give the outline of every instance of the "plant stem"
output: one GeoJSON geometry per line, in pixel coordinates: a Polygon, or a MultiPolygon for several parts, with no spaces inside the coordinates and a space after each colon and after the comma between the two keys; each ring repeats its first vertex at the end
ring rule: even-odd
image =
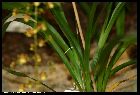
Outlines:
{"type": "Polygon", "coordinates": [[[80,22],[77,10],[76,5],[76,3],[74,2],[72,2],[73,7],[76,19],[79,31],[82,42],[83,47],[85,50],[85,42],[82,30],[80,23],[80,22]]]}
{"type": "MultiPolygon", "coordinates": [[[[34,59],[35,63],[35,75],[37,78],[38,74],[38,64],[36,56],[37,58],[37,34],[34,34],[34,45],[35,45],[34,49],[35,61],[34,59]]],[[[37,22],[37,11],[38,7],[36,5],[35,7],[35,19],[37,22]]],[[[37,25],[37,23],[35,23],[34,27],[38,26],[37,25]]]]}

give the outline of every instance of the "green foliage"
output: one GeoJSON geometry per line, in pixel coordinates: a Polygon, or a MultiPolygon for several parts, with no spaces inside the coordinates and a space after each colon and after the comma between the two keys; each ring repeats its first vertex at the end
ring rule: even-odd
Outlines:
{"type": "Polygon", "coordinates": [[[123,36],[124,34],[125,29],[124,31],[125,27],[125,8],[123,8],[123,9],[120,14],[120,15],[117,20],[116,25],[116,30],[117,36],[123,36]]]}
{"type": "Polygon", "coordinates": [[[126,67],[137,63],[136,60],[137,59],[132,59],[118,66],[113,69],[112,69],[111,73],[110,77],[111,76],[115,75],[115,73],[122,69],[126,67]]]}
{"type": "Polygon", "coordinates": [[[3,69],[14,75],[21,77],[28,77],[26,74],[12,70],[12,69],[5,68],[3,69]]]}

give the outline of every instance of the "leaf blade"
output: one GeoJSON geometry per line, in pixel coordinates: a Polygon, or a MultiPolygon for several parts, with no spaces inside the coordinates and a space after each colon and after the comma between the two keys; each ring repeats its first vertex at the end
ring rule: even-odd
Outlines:
{"type": "Polygon", "coordinates": [[[133,59],[132,59],[128,61],[124,63],[123,63],[120,65],[111,70],[111,76],[115,75],[115,73],[116,73],[120,70],[126,67],[137,63],[137,61],[133,59]]]}

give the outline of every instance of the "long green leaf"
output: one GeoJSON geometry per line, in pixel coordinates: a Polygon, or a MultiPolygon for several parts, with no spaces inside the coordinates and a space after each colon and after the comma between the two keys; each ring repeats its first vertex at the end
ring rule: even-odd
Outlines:
{"type": "Polygon", "coordinates": [[[13,70],[9,68],[5,68],[3,69],[10,73],[19,77],[28,77],[26,74],[19,72],[13,70]]]}
{"type": "Polygon", "coordinates": [[[73,68],[69,62],[68,63],[68,59],[67,61],[66,58],[64,54],[64,53],[60,48],[55,42],[53,39],[51,42],[53,46],[58,53],[65,64],[67,68],[68,68],[70,73],[75,81],[78,87],[81,89],[79,82],[78,78],[77,80],[77,75],[75,71],[75,69],[73,69],[73,68]]]}
{"type": "MultiPolygon", "coordinates": [[[[108,24],[111,12],[112,7],[112,3],[110,3],[106,4],[107,8],[106,7],[107,11],[107,15],[106,18],[102,27],[101,34],[99,40],[101,39],[101,38],[104,34],[106,28],[108,24]]],[[[100,44],[100,40],[98,43],[99,48],[101,48],[100,44]]]]}
{"type": "Polygon", "coordinates": [[[52,8],[51,11],[55,17],[56,20],[62,31],[65,35],[69,41],[70,43],[74,48],[75,50],[76,48],[76,51],[79,57],[80,57],[80,61],[82,61],[82,54],[83,56],[82,51],[80,45],[78,42],[78,39],[77,41],[76,37],[71,30],[69,25],[68,24],[64,14],[62,10],[61,9],[63,8],[57,7],[56,8],[52,8]]]}
{"type": "MultiPolygon", "coordinates": [[[[81,66],[83,62],[82,60],[82,56],[83,56],[80,45],[77,39],[76,38],[76,37],[71,30],[68,24],[64,14],[62,10],[61,9],[63,8],[59,7],[60,8],[56,7],[58,8],[52,8],[51,11],[55,17],[56,20],[62,31],[65,35],[69,41],[71,46],[71,48],[72,46],[75,51],[76,51],[76,55],[77,53],[81,66]]],[[[76,67],[78,67],[77,65],[76,67]]]]}
{"type": "Polygon", "coordinates": [[[2,26],[2,40],[4,36],[4,35],[6,31],[6,30],[11,22],[9,22],[5,24],[2,26]]]}
{"type": "MultiPolygon", "coordinates": [[[[81,83],[80,80],[78,80],[80,78],[78,77],[79,75],[77,74],[77,72],[75,71],[76,69],[75,70],[71,63],[68,61],[68,59],[64,53],[64,51],[60,48],[60,46],[56,43],[57,41],[55,41],[55,39],[52,38],[52,36],[50,35],[50,32],[48,31],[45,34],[44,32],[41,32],[44,33],[44,35],[46,40],[49,40],[50,45],[52,45],[53,48],[54,48],[54,50],[56,50],[56,52],[58,53],[60,57],[68,69],[71,75],[76,83],[76,84],[78,86],[79,90],[82,90],[82,88],[80,83],[81,83]]],[[[56,39],[57,40],[57,39],[56,39]]]]}
{"type": "Polygon", "coordinates": [[[107,23],[109,16],[108,15],[109,15],[111,11],[110,10],[112,9],[110,5],[112,5],[112,3],[109,3],[101,5],[103,6],[100,12],[98,14],[96,11],[97,15],[95,14],[96,19],[95,17],[96,23],[97,21],[100,22],[100,20],[102,17],[102,15],[104,15],[106,9],[107,11],[107,16],[108,18],[106,18],[106,19],[103,26],[102,26],[102,30],[100,30],[100,24],[99,27],[97,22],[97,25],[94,27],[96,28],[94,33],[93,34],[94,38],[98,44],[99,38],[99,37],[102,31],[103,31],[103,27],[105,27],[105,26],[107,23]],[[101,31],[101,32],[100,33],[100,31],[101,31]]]}
{"type": "MultiPolygon", "coordinates": [[[[99,38],[100,40],[102,36],[105,29],[107,25],[108,19],[109,21],[109,16],[111,12],[112,3],[110,3],[106,5],[107,7],[107,16],[105,20],[104,24],[102,28],[100,38],[99,38]]],[[[98,46],[95,53],[95,56],[93,57],[92,68],[93,70],[93,68],[98,62],[100,54],[102,49],[100,47],[98,42],[98,46]]]]}
{"type": "Polygon", "coordinates": [[[11,22],[9,22],[4,25],[5,21],[10,17],[11,17],[11,13],[9,14],[3,19],[2,20],[2,40],[4,36],[4,35],[6,31],[6,30],[11,22]]]}
{"type": "Polygon", "coordinates": [[[119,2],[113,12],[109,21],[105,30],[101,36],[100,37],[98,45],[100,49],[101,48],[104,46],[104,45],[107,39],[109,34],[112,27],[115,22],[115,21],[117,18],[120,12],[124,6],[126,4],[123,2],[119,2]]]}
{"type": "MultiPolygon", "coordinates": [[[[107,60],[107,56],[108,58],[111,51],[108,51],[107,49],[108,53],[107,54],[103,53],[105,51],[106,52],[106,49],[103,49],[103,50],[98,47],[96,50],[95,57],[94,55],[93,60],[91,64],[92,72],[94,72],[94,80],[98,82],[96,84],[97,88],[96,86],[97,90],[100,90],[98,89],[102,87],[98,85],[101,85],[98,83],[103,83],[96,80],[99,79],[97,78],[102,79],[99,81],[102,81],[103,78],[101,78],[104,72],[102,72],[104,68],[105,70],[105,65],[108,59],[107,60]],[[99,60],[103,60],[101,61],[99,63],[99,60]],[[100,66],[103,65],[102,67],[100,66]],[[100,73],[101,72],[103,73],[100,73]]],[[[112,3],[108,3],[108,5],[107,3],[105,7],[104,5],[104,9],[102,11],[104,10],[107,5],[107,16],[105,20],[104,24],[101,31],[101,33],[102,35],[104,31],[106,26],[107,26],[107,22],[108,22],[111,11],[112,3]]]]}
{"type": "Polygon", "coordinates": [[[123,36],[124,35],[125,23],[125,9],[124,7],[120,14],[117,20],[116,25],[116,30],[117,36],[123,36]]]}
{"type": "Polygon", "coordinates": [[[106,70],[106,73],[104,78],[103,87],[105,87],[109,78],[112,77],[110,75],[112,67],[114,66],[123,53],[128,47],[130,45],[136,43],[137,39],[137,38],[136,34],[130,34],[132,35],[128,35],[126,36],[121,39],[119,44],[117,48],[110,61],[106,70]]]}
{"type": "Polygon", "coordinates": [[[11,74],[15,75],[19,77],[27,77],[35,81],[37,81],[44,86],[50,89],[51,91],[56,92],[56,91],[52,89],[52,88],[38,80],[27,75],[21,72],[18,72],[9,68],[4,67],[3,69],[10,73],[11,74]]]}
{"type": "Polygon", "coordinates": [[[95,24],[94,18],[95,10],[96,12],[97,3],[93,3],[89,16],[89,18],[88,23],[89,21],[88,25],[85,39],[85,44],[84,59],[84,70],[85,68],[84,72],[85,71],[84,73],[85,77],[84,75],[85,79],[85,86],[86,86],[85,90],[88,91],[92,91],[91,79],[90,75],[89,64],[89,59],[90,47],[90,43],[92,35],[94,31],[95,26],[94,28],[95,25],[94,22],[95,24]]]}
{"type": "Polygon", "coordinates": [[[100,91],[102,90],[102,81],[104,80],[104,76],[108,61],[109,61],[109,59],[111,52],[116,45],[118,44],[118,40],[121,39],[119,37],[115,37],[109,41],[104,47],[101,51],[100,53],[101,53],[99,57],[99,60],[97,65],[92,67],[95,67],[92,69],[94,73],[94,77],[95,81],[97,81],[96,85],[97,83],[97,90],[100,91]]]}
{"type": "Polygon", "coordinates": [[[77,74],[77,76],[79,79],[81,86],[83,82],[82,81],[81,71],[79,61],[79,59],[76,53],[73,48],[69,47],[68,46],[60,35],[53,27],[54,26],[52,26],[48,23],[46,23],[47,28],[48,26],[49,31],[46,32],[49,32],[51,34],[55,41],[62,49],[65,53],[65,55],[67,55],[71,62],[71,65],[73,65],[73,68],[76,68],[74,69],[77,74]]]}
{"type": "MultiPolygon", "coordinates": [[[[118,4],[114,10],[111,16],[110,20],[109,20],[111,9],[112,4],[110,2],[108,8],[110,10],[106,11],[108,12],[107,15],[107,17],[104,23],[101,33],[98,44],[98,46],[95,56],[94,61],[93,59],[94,65],[92,67],[98,63],[99,64],[99,58],[100,58],[102,54],[101,53],[107,39],[111,29],[113,25],[114,24],[117,17],[124,5],[124,3],[118,3],[118,4]]],[[[100,87],[102,86],[102,82],[104,75],[102,72],[101,74],[98,75],[100,75],[99,82],[97,82],[97,90],[99,91],[106,90],[104,88],[106,87],[100,87]]],[[[98,72],[101,70],[100,68],[98,72]]],[[[96,75],[95,78],[96,80],[96,75]]],[[[99,67],[101,66],[97,66],[99,67]]]]}
{"type": "Polygon", "coordinates": [[[111,75],[110,76],[116,75],[114,74],[116,73],[120,70],[126,67],[137,63],[137,61],[132,59],[118,66],[111,70],[111,75]]]}

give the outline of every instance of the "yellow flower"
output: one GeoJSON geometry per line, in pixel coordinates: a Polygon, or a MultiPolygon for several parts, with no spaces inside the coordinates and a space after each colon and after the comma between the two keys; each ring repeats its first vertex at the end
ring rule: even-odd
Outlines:
{"type": "Polygon", "coordinates": [[[30,6],[28,5],[26,8],[27,12],[28,11],[30,10],[30,6]]]}
{"type": "Polygon", "coordinates": [[[41,58],[40,55],[36,55],[36,58],[37,62],[41,62],[41,58]]]}
{"type": "Polygon", "coordinates": [[[27,86],[28,88],[32,88],[33,86],[31,81],[28,81],[27,86]]]}
{"type": "Polygon", "coordinates": [[[37,29],[40,30],[42,27],[42,23],[38,23],[37,25],[37,29]]]}
{"type": "Polygon", "coordinates": [[[35,47],[35,45],[31,43],[30,46],[30,51],[34,51],[35,47]]]}
{"type": "Polygon", "coordinates": [[[34,6],[38,7],[40,4],[40,2],[34,2],[34,6]]]}
{"type": "Polygon", "coordinates": [[[39,14],[44,13],[44,12],[43,8],[39,8],[39,14]]]}
{"type": "Polygon", "coordinates": [[[30,28],[28,28],[26,32],[24,34],[28,37],[32,37],[33,33],[34,35],[34,30],[30,28]]]}
{"type": "Polygon", "coordinates": [[[26,14],[25,13],[24,17],[23,17],[25,22],[28,22],[30,18],[30,16],[26,14]]]}
{"type": "Polygon", "coordinates": [[[18,91],[21,92],[25,91],[25,84],[20,84],[18,91]]]}
{"type": "Polygon", "coordinates": [[[17,9],[15,9],[17,8],[13,9],[12,16],[16,16],[17,14],[17,9]]]}
{"type": "Polygon", "coordinates": [[[47,4],[50,9],[53,8],[54,8],[54,4],[52,2],[48,2],[47,4]]]}
{"type": "Polygon", "coordinates": [[[10,65],[10,68],[15,68],[16,64],[16,62],[12,61],[10,65]]]}
{"type": "Polygon", "coordinates": [[[42,25],[42,30],[45,31],[47,30],[47,26],[46,28],[45,24],[42,25]]]}
{"type": "Polygon", "coordinates": [[[41,58],[39,54],[35,54],[37,55],[33,56],[33,59],[37,61],[37,63],[40,63],[41,62],[41,58]]]}
{"type": "Polygon", "coordinates": [[[26,54],[21,54],[19,55],[18,56],[18,60],[17,60],[20,65],[22,65],[26,63],[27,62],[27,58],[28,58],[26,54]]]}
{"type": "Polygon", "coordinates": [[[37,30],[41,30],[42,29],[43,31],[47,31],[45,30],[47,29],[44,23],[38,23],[37,28],[37,30]]]}
{"type": "Polygon", "coordinates": [[[46,72],[41,72],[40,75],[40,77],[42,81],[46,80],[47,76],[46,72]]]}
{"type": "Polygon", "coordinates": [[[38,32],[38,29],[37,28],[35,29],[28,28],[26,32],[24,33],[27,37],[31,37],[38,32]]]}
{"type": "Polygon", "coordinates": [[[38,41],[38,46],[41,47],[43,47],[45,45],[45,41],[41,39],[38,41]]]}
{"type": "Polygon", "coordinates": [[[38,31],[38,29],[34,29],[33,32],[35,35],[38,31]]]}

